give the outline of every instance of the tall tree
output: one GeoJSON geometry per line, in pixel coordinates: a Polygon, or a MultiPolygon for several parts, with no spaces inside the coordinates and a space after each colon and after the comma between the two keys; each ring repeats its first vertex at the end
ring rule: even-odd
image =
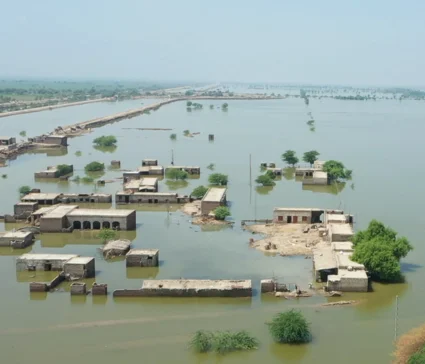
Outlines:
{"type": "Polygon", "coordinates": [[[299,160],[296,155],[295,151],[291,150],[287,150],[286,152],[282,154],[282,160],[289,164],[293,166],[298,163],[299,160]]]}
{"type": "Polygon", "coordinates": [[[311,165],[313,165],[316,160],[317,160],[320,153],[315,150],[313,150],[311,151],[305,152],[303,156],[303,161],[308,163],[311,165]]]}

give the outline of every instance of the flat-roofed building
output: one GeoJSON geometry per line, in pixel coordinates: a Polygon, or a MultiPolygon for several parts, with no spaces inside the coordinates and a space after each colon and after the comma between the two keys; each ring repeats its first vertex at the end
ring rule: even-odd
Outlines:
{"type": "Polygon", "coordinates": [[[10,247],[18,249],[22,249],[27,247],[33,243],[34,239],[34,235],[32,232],[24,231],[8,231],[0,234],[0,246],[6,247],[10,247]]]}
{"type": "Polygon", "coordinates": [[[70,226],[67,215],[75,209],[78,209],[78,206],[72,205],[58,205],[54,207],[49,209],[40,209],[32,215],[39,217],[40,228],[40,232],[61,232],[65,229],[69,229],[70,226]]]}
{"type": "Polygon", "coordinates": [[[278,223],[301,223],[306,224],[321,223],[321,217],[325,210],[314,208],[275,208],[273,212],[273,222],[278,223]]]}
{"type": "Polygon", "coordinates": [[[112,203],[112,194],[96,193],[86,194],[82,193],[78,194],[66,193],[61,195],[61,201],[64,203],[112,203]]]}
{"type": "Polygon", "coordinates": [[[0,145],[3,146],[7,146],[11,145],[16,144],[16,138],[12,137],[2,136],[0,136],[0,145]]]}
{"type": "Polygon", "coordinates": [[[38,209],[38,202],[19,202],[14,205],[14,215],[17,216],[27,217],[31,215],[32,213],[38,209]]]}
{"type": "Polygon", "coordinates": [[[67,261],[64,265],[64,273],[72,278],[76,278],[80,279],[87,278],[95,278],[95,259],[92,257],[83,257],[77,256],[79,257],[74,257],[67,261]]]}
{"type": "Polygon", "coordinates": [[[203,215],[207,215],[212,211],[217,208],[217,207],[226,205],[226,199],[227,189],[225,188],[211,187],[204,196],[201,201],[201,212],[203,215]]]}
{"type": "Polygon", "coordinates": [[[110,228],[120,230],[135,230],[136,226],[136,210],[102,209],[79,209],[81,208],[73,210],[67,214],[67,218],[70,225],[75,229],[91,229],[110,228]]]}
{"type": "Polygon", "coordinates": [[[302,181],[303,185],[328,185],[328,176],[327,172],[319,171],[314,170],[311,175],[312,176],[304,176],[304,178],[302,181]]]}
{"type": "Polygon", "coordinates": [[[59,203],[60,201],[61,194],[59,193],[29,193],[21,198],[22,203],[23,202],[36,202],[40,205],[54,205],[59,203]]]}
{"type": "Polygon", "coordinates": [[[50,271],[62,271],[66,262],[73,258],[79,256],[75,254],[24,254],[16,258],[16,271],[23,271],[27,270],[31,271],[33,270],[50,271]]]}
{"type": "Polygon", "coordinates": [[[166,172],[171,169],[175,169],[187,172],[187,173],[195,175],[200,175],[200,167],[198,166],[177,166],[171,165],[173,166],[167,166],[166,168],[166,172]]]}
{"type": "Polygon", "coordinates": [[[126,255],[126,267],[157,267],[159,264],[159,249],[131,249],[126,255]]]}
{"type": "Polygon", "coordinates": [[[351,241],[354,234],[353,229],[351,224],[344,224],[338,223],[336,224],[328,224],[328,229],[329,241],[332,242],[338,241],[341,242],[347,241],[351,241]]]}
{"type": "Polygon", "coordinates": [[[139,180],[135,179],[130,180],[130,181],[125,184],[124,189],[125,191],[136,192],[157,192],[158,190],[158,178],[152,177],[144,177],[139,180]]]}
{"type": "Polygon", "coordinates": [[[129,192],[123,191],[121,192],[117,192],[115,196],[115,200],[116,204],[143,203],[150,203],[154,204],[159,203],[181,203],[189,201],[187,196],[181,196],[176,193],[158,192],[129,192]]]}
{"type": "Polygon", "coordinates": [[[143,159],[142,162],[142,166],[158,166],[158,160],[156,159],[143,159]]]}

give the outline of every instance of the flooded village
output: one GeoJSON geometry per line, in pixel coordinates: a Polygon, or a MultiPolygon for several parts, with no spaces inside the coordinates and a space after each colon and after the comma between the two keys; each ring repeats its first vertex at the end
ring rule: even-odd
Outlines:
{"type": "MultiPolygon", "coordinates": [[[[386,198],[375,181],[378,165],[381,179],[390,180],[390,174],[377,162],[364,164],[361,158],[339,139],[351,131],[348,120],[340,123],[328,115],[334,106],[324,101],[312,100],[307,109],[316,114],[316,131],[312,132],[304,125],[309,117],[303,99],[298,97],[250,96],[247,90],[225,97],[185,95],[154,95],[125,102],[129,111],[118,111],[99,117],[86,117],[85,108],[98,108],[103,102],[8,116],[1,119],[4,126],[0,155],[2,159],[1,180],[3,194],[0,215],[0,257],[5,288],[12,293],[5,298],[6,307],[19,306],[24,312],[34,305],[47,312],[54,305],[62,305],[76,312],[71,321],[60,324],[72,331],[73,321],[89,327],[108,322],[126,337],[126,324],[141,322],[144,308],[155,318],[146,323],[150,327],[163,320],[171,325],[177,314],[192,325],[204,325],[215,317],[217,327],[227,321],[238,328],[248,320],[251,327],[283,307],[301,307],[312,321],[324,326],[328,320],[339,320],[350,326],[352,314],[371,317],[380,306],[390,315],[394,295],[407,294],[412,277],[408,274],[406,283],[382,284],[374,280],[365,265],[353,260],[356,232],[367,228],[370,221],[377,218],[411,236],[397,224],[389,209],[382,208],[386,198]],[[42,125],[46,113],[58,113],[48,128],[37,134],[37,127],[24,138],[13,130],[15,117],[20,127],[34,119],[42,125]],[[285,150],[303,151],[314,149],[321,151],[314,163],[289,163],[280,157],[285,150]],[[336,181],[326,169],[326,161],[341,160],[353,170],[353,177],[336,181]],[[99,147],[93,143],[96,138],[114,135],[116,140],[113,146],[99,147]],[[90,171],[85,167],[94,161],[103,166],[100,171],[90,171]],[[257,174],[270,176],[272,183],[255,182],[257,174]],[[216,216],[222,207],[228,211],[222,220],[216,216]],[[203,104],[202,108],[187,107],[188,101],[203,104]],[[334,131],[323,123],[324,118],[332,120],[334,131]],[[265,113],[263,109],[278,112],[279,119],[265,113]],[[265,120],[261,129],[255,126],[259,117],[265,120]],[[293,130],[291,137],[285,133],[290,124],[293,130]],[[215,180],[212,175],[226,176],[225,180],[215,180]],[[73,111],[72,119],[60,116],[73,111]],[[128,312],[128,319],[122,319],[122,311],[128,312]]],[[[295,359],[310,356],[302,348],[291,347],[295,359]]],[[[328,341],[335,338],[336,330],[329,328],[324,334],[328,341]]],[[[352,335],[362,341],[362,326],[352,335]]],[[[43,324],[30,330],[39,330],[45,338],[43,324]]],[[[7,335],[11,323],[1,330],[7,335]]],[[[46,318],[50,325],[55,325],[53,318],[46,318]]],[[[182,344],[176,344],[175,352],[181,350],[182,344]]]]}

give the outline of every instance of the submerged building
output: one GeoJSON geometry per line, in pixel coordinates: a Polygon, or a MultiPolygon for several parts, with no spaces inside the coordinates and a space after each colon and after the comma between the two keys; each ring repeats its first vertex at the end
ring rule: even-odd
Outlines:
{"type": "Polygon", "coordinates": [[[226,205],[227,199],[226,201],[227,188],[221,188],[211,187],[204,196],[201,201],[201,215],[208,215],[212,211],[216,209],[217,207],[226,205]]]}

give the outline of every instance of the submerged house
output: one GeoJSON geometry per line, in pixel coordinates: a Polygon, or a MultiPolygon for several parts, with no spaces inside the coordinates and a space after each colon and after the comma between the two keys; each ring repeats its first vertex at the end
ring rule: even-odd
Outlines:
{"type": "Polygon", "coordinates": [[[28,247],[33,243],[34,239],[34,235],[32,232],[24,231],[9,231],[0,233],[0,247],[10,247],[18,249],[22,249],[28,247]]]}
{"type": "Polygon", "coordinates": [[[198,166],[177,166],[171,165],[173,166],[167,166],[166,168],[166,172],[171,169],[175,169],[187,172],[189,174],[196,175],[200,175],[200,167],[198,166]]]}
{"type": "Polygon", "coordinates": [[[165,203],[184,203],[189,201],[189,198],[187,196],[183,196],[176,193],[162,192],[140,192],[122,191],[116,193],[115,198],[116,204],[129,204],[133,203],[137,204],[144,203],[152,204],[165,203]]]}
{"type": "Polygon", "coordinates": [[[208,215],[212,211],[216,209],[217,207],[226,205],[227,200],[226,199],[227,189],[223,188],[211,187],[204,196],[201,201],[201,211],[202,215],[208,215]]]}
{"type": "Polygon", "coordinates": [[[54,205],[59,203],[60,202],[61,194],[59,193],[29,193],[21,198],[22,203],[23,202],[37,202],[39,206],[40,205],[54,205]]]}
{"type": "Polygon", "coordinates": [[[37,178],[59,178],[63,176],[70,175],[73,173],[73,165],[67,165],[68,169],[64,172],[68,172],[66,173],[62,173],[65,171],[60,169],[56,166],[48,166],[46,170],[34,173],[34,177],[37,178]]]}
{"type": "Polygon", "coordinates": [[[142,166],[158,166],[158,160],[156,159],[143,159],[142,162],[142,166]]]}
{"type": "Polygon", "coordinates": [[[16,144],[16,138],[12,137],[8,137],[2,136],[0,138],[0,146],[8,146],[16,144]]]}
{"type": "Polygon", "coordinates": [[[52,135],[43,135],[32,138],[28,138],[29,141],[32,142],[36,143],[53,145],[61,147],[65,147],[68,145],[67,142],[67,137],[68,136],[51,134],[52,135]]]}
{"type": "Polygon", "coordinates": [[[140,179],[132,179],[124,185],[124,190],[127,191],[134,193],[135,192],[158,192],[158,178],[150,177],[145,177],[140,179]]]}
{"type": "Polygon", "coordinates": [[[308,224],[321,223],[324,210],[315,208],[275,208],[273,212],[273,222],[278,223],[299,223],[308,224]]]}

